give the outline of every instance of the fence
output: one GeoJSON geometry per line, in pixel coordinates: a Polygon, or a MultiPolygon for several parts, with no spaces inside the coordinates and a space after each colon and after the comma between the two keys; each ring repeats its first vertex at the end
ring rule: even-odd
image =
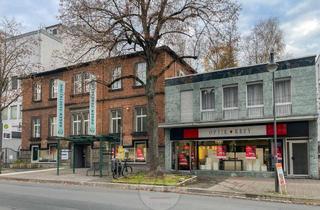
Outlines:
{"type": "Polygon", "coordinates": [[[3,165],[5,167],[9,167],[9,164],[13,163],[15,161],[19,158],[19,152],[14,150],[10,148],[2,148],[3,165]]]}

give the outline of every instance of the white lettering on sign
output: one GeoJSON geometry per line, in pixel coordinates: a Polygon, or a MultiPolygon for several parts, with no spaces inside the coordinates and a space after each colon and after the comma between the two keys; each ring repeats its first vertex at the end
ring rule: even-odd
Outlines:
{"type": "Polygon", "coordinates": [[[249,126],[233,127],[229,127],[209,128],[200,128],[199,131],[199,138],[218,137],[229,137],[248,136],[262,136],[266,135],[266,126],[264,125],[259,125],[257,126],[249,126]]]}

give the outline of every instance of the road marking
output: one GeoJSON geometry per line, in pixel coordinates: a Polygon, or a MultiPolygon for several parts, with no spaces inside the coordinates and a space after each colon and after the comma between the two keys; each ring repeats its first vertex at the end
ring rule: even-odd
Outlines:
{"type": "MultiPolygon", "coordinates": [[[[37,170],[29,171],[15,172],[3,174],[0,174],[0,176],[8,176],[13,175],[26,174],[40,172],[44,172],[57,170],[56,168],[53,168],[49,169],[37,170]]],[[[63,169],[65,168],[61,168],[59,169],[63,169]]]]}

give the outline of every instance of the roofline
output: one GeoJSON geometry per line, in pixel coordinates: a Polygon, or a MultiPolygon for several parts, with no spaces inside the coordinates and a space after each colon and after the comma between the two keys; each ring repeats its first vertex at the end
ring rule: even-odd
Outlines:
{"type": "Polygon", "coordinates": [[[45,30],[43,29],[38,29],[40,30],[31,31],[26,33],[20,34],[16,36],[11,37],[8,39],[18,39],[33,35],[40,34],[40,33],[47,36],[47,37],[51,37],[50,38],[55,40],[59,42],[62,42],[62,40],[57,37],[52,35],[45,30]]]}
{"type": "MultiPolygon", "coordinates": [[[[138,51],[132,53],[121,55],[114,56],[107,58],[103,58],[90,61],[71,65],[62,67],[55,69],[42,72],[31,73],[30,75],[33,77],[37,77],[46,75],[55,74],[69,70],[76,68],[84,67],[95,63],[97,64],[101,62],[106,60],[117,59],[121,59],[133,57],[140,56],[142,55],[143,51],[138,51]]],[[[161,46],[157,48],[158,51],[162,51],[166,52],[175,59],[194,73],[198,72],[195,70],[187,63],[176,54],[172,49],[167,46],[161,46]]]]}
{"type": "MultiPolygon", "coordinates": [[[[259,66],[263,66],[269,64],[267,63],[259,63],[261,64],[256,64],[244,66],[233,67],[229,68],[219,69],[207,72],[197,73],[197,77],[199,75],[209,74],[213,72],[219,72],[231,70],[242,68],[247,68],[259,66]]],[[[300,57],[297,57],[293,58],[280,60],[275,63],[279,63],[284,62],[295,60],[302,59],[306,58],[315,57],[315,64],[319,59],[320,61],[320,55],[318,56],[318,60],[316,54],[314,54],[312,55],[300,57]]],[[[171,80],[179,78],[187,77],[191,77],[196,75],[183,75],[185,76],[172,77],[164,79],[167,80],[171,80]]]]}

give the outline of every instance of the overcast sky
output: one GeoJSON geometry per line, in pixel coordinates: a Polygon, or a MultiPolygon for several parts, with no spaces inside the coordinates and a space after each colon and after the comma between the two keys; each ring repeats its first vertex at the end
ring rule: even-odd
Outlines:
{"type": "MultiPolygon", "coordinates": [[[[320,54],[320,0],[239,0],[242,6],[239,23],[239,29],[241,34],[247,33],[254,25],[258,21],[270,17],[278,17],[280,21],[280,25],[284,32],[286,44],[286,52],[296,57],[301,56],[317,54],[320,54]]],[[[23,31],[29,31],[38,29],[41,26],[56,24],[59,6],[59,0],[0,0],[0,16],[13,17],[24,26],[23,31]]]]}

